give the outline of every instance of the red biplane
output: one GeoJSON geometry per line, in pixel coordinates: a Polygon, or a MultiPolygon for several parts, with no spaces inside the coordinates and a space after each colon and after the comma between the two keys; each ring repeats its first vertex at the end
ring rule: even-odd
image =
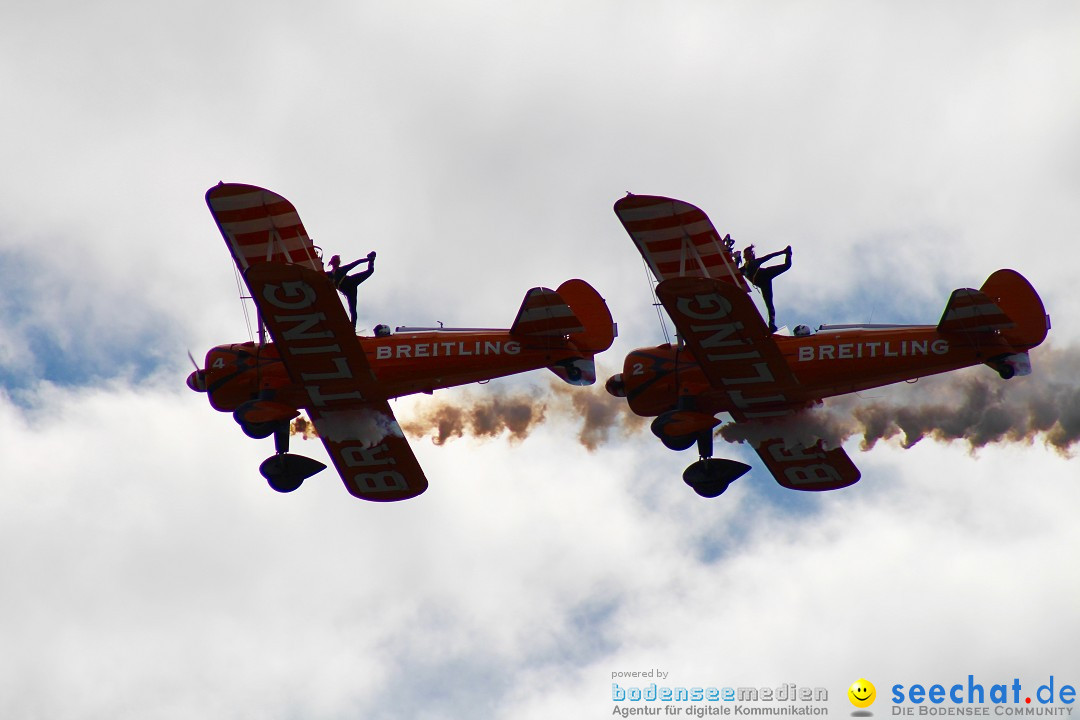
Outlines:
{"type": "Polygon", "coordinates": [[[632,351],[625,359],[623,372],[607,380],[607,392],[627,399],[631,411],[643,417],[655,417],[651,429],[667,447],[680,451],[697,444],[700,459],[685,470],[684,481],[703,497],[716,497],[751,467],[740,462],[712,458],[717,413],[727,413],[737,423],[753,423],[757,454],[781,486],[791,489],[821,491],[848,487],[859,480],[861,474],[841,447],[827,447],[822,439],[807,447],[782,436],[785,421],[831,397],[980,364],[988,365],[1005,378],[1031,373],[1028,351],[1043,342],[1050,325],[1040,298],[1028,281],[1014,270],[998,270],[978,289],[955,289],[937,325],[822,325],[816,332],[799,325],[794,334],[771,334],[731,253],[704,212],[688,203],[664,197],[628,195],[615,203],[614,210],[658,281],[655,292],[677,329],[678,343],[632,351]]]}
{"type": "Polygon", "coordinates": [[[256,306],[260,319],[260,341],[217,346],[207,353],[204,368],[197,368],[186,381],[193,390],[206,393],[214,409],[232,414],[248,437],[275,437],[275,452],[259,468],[273,489],[288,493],[326,465],[288,451],[291,421],[303,410],[309,416],[349,492],[362,500],[389,501],[412,498],[426,490],[428,482],[393,415],[387,399],[548,367],[569,384],[588,385],[596,381],[593,355],[610,347],[616,331],[604,300],[583,280],[569,280],[554,291],[544,288],[529,289],[510,330],[423,328],[376,328],[375,337],[358,336],[294,207],[285,198],[256,186],[221,183],[207,191],[206,200],[256,306]],[[264,326],[272,342],[263,341],[264,326]]]}

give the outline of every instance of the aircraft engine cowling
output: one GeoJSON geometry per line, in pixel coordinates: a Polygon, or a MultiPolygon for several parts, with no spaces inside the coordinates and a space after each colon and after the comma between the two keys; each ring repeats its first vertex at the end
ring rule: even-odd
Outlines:
{"type": "MultiPolygon", "coordinates": [[[[202,382],[208,394],[211,406],[220,411],[233,412],[242,404],[251,400],[267,397],[268,392],[287,385],[289,380],[283,364],[272,346],[266,345],[260,346],[250,342],[215,347],[208,352],[204,366],[202,382]]],[[[197,377],[190,382],[199,382],[197,377]]]]}

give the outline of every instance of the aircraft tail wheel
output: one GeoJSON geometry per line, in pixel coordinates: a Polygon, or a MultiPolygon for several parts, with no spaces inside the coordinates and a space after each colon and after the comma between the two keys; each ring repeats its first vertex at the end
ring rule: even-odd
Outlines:
{"type": "Polygon", "coordinates": [[[271,488],[280,493],[288,493],[298,489],[305,479],[321,471],[326,467],[323,463],[304,456],[287,453],[280,453],[267,458],[260,466],[260,472],[267,480],[271,488]]]}
{"type": "Polygon", "coordinates": [[[725,491],[732,482],[740,477],[750,470],[750,466],[737,461],[717,458],[709,458],[698,461],[687,467],[683,474],[684,482],[702,497],[711,498],[717,497],[725,491]]]}

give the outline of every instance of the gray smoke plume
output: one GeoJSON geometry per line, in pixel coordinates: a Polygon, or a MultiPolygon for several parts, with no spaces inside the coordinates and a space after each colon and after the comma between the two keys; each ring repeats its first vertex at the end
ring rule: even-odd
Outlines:
{"type": "Polygon", "coordinates": [[[454,437],[460,438],[465,436],[493,438],[508,430],[511,441],[519,441],[527,437],[534,425],[544,420],[546,405],[530,394],[507,395],[493,392],[490,396],[479,398],[465,394],[438,400],[422,406],[416,416],[400,425],[409,436],[420,437],[430,435],[435,445],[441,445],[454,437]]]}
{"type": "Polygon", "coordinates": [[[988,368],[978,367],[921,379],[917,382],[826,400],[825,405],[768,425],[722,425],[717,432],[727,441],[755,443],[768,437],[781,437],[792,443],[812,444],[818,438],[833,448],[848,439],[862,435],[860,449],[869,451],[878,441],[898,438],[901,446],[908,449],[925,438],[946,442],[961,440],[974,450],[992,443],[1032,443],[1039,437],[1049,446],[1068,457],[1080,434],[1080,351],[1040,348],[1033,352],[1033,375],[1004,381],[988,368]]]}
{"type": "Polygon", "coordinates": [[[544,394],[538,391],[510,393],[496,390],[482,392],[460,391],[424,405],[417,416],[401,424],[404,431],[414,437],[430,436],[434,443],[440,445],[454,437],[495,437],[508,430],[511,441],[520,441],[526,438],[538,424],[556,418],[581,424],[577,433],[579,442],[591,452],[610,439],[613,433],[628,437],[646,422],[629,411],[625,401],[611,396],[598,386],[572,387],[553,380],[544,394]]]}

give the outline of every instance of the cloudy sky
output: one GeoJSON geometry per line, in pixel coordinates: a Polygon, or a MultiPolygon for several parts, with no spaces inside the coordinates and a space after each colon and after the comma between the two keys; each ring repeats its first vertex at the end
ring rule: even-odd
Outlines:
{"type": "MultiPolygon", "coordinates": [[[[679,479],[689,457],[666,450],[647,432],[616,433],[592,451],[578,443],[579,420],[555,412],[526,439],[413,440],[432,487],[421,499],[389,506],[358,502],[326,471],[287,497],[270,491],[256,469],[272,445],[249,440],[185,386],[188,352],[249,338],[231,262],[202,197],[219,180],[267,186],[293,200],[316,243],[350,257],[378,250],[377,274],[361,289],[361,323],[508,326],[526,289],[582,276],[607,298],[621,335],[599,362],[606,378],[630,349],[663,341],[641,261],[610,208],[627,191],[675,196],[703,207],[720,230],[766,251],[793,245],[795,268],[776,283],[779,322],[936,322],[952,288],[977,286],[997,267],[1017,268],[1038,288],[1055,323],[1047,344],[1032,353],[1035,375],[1010,381],[1001,402],[1021,402],[1042,382],[1063,398],[1076,393],[1076,242],[1080,228],[1080,10],[1074,2],[959,3],[544,0],[432,2],[41,2],[0,8],[0,162],[0,716],[27,718],[596,718],[610,716],[612,672],[660,668],[675,685],[825,686],[842,716],[846,686],[862,676],[882,687],[912,683],[1080,681],[1078,464],[1041,437],[973,449],[965,440],[847,444],[864,480],[842,493],[797,497],[776,487],[744,445],[717,446],[755,469],[714,502],[696,497],[679,479]]],[[[468,402],[486,393],[549,393],[549,372],[395,403],[403,422],[441,400],[468,402]]],[[[918,404],[939,384],[882,390],[866,400],[918,404]]],[[[309,440],[296,449],[325,460],[321,445],[309,440]]]]}

